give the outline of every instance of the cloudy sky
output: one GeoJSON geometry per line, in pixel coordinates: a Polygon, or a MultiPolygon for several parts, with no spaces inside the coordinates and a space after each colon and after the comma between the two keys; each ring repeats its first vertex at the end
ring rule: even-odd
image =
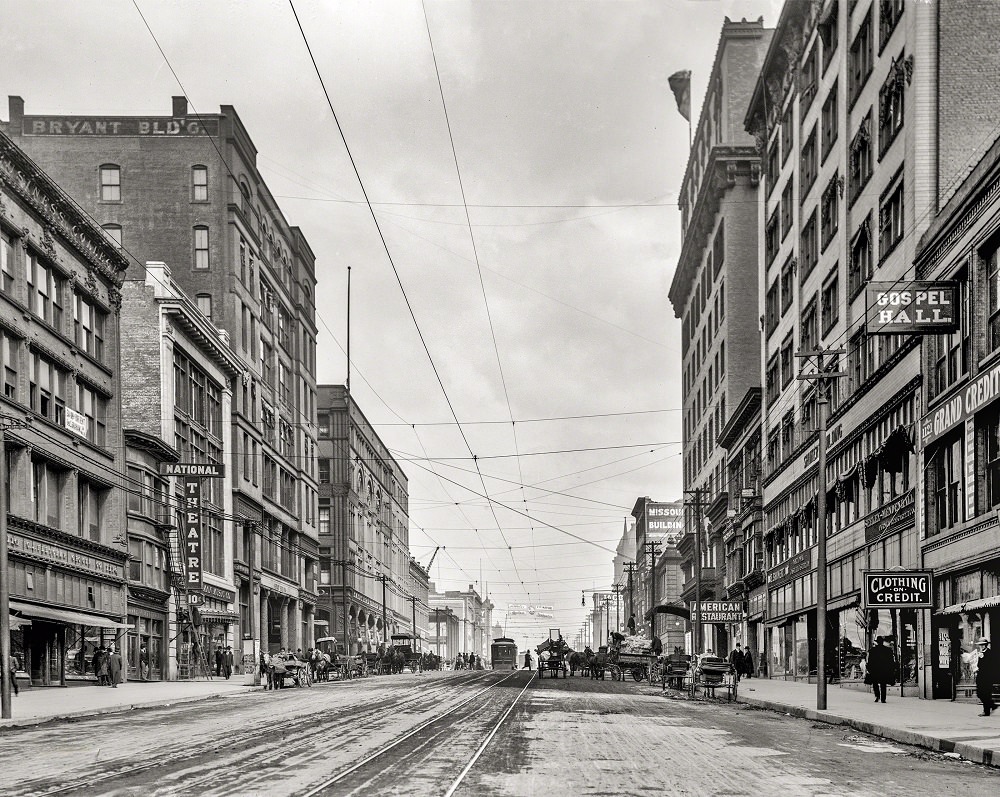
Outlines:
{"type": "Polygon", "coordinates": [[[431,575],[440,589],[486,585],[502,620],[508,603],[552,606],[555,618],[527,626],[511,617],[507,631],[519,637],[555,622],[569,638],[582,624],[581,590],[610,585],[612,552],[637,497],[680,498],[680,341],[667,293],[679,252],[678,190],[687,158],[687,123],[677,114],[666,78],[679,69],[693,70],[693,108],[698,112],[724,17],[777,20],[779,0],[526,1],[295,0],[295,6],[393,260],[387,258],[288,1],[42,0],[6,4],[0,31],[0,93],[22,95],[28,114],[170,114],[170,96],[185,93],[196,112],[213,113],[224,103],[235,106],[259,150],[259,167],[290,222],[301,227],[318,257],[319,382],[343,382],[346,372],[346,277],[352,266],[352,392],[409,476],[411,549],[424,564],[441,544],[431,575]]]}

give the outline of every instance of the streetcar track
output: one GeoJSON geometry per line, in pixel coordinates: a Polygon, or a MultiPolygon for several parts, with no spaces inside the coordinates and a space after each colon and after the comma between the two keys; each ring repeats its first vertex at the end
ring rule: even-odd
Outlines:
{"type": "MultiPolygon", "coordinates": [[[[44,790],[29,792],[40,797],[67,793],[116,779],[126,779],[152,770],[219,753],[273,736],[275,729],[268,727],[211,742],[171,755],[160,755],[142,764],[132,764],[100,774],[90,773],[70,783],[63,783],[44,790]]],[[[363,714],[346,713],[355,710],[355,706],[344,706],[339,716],[332,718],[330,724],[322,727],[323,732],[334,730],[340,725],[373,719],[385,714],[387,710],[426,700],[429,695],[445,691],[456,686],[464,686],[484,680],[485,672],[476,674],[457,684],[449,679],[444,679],[408,698],[401,700],[388,696],[363,714]]],[[[293,720],[281,729],[289,735],[302,730],[317,730],[317,720],[314,714],[293,720]]]]}
{"type": "MultiPolygon", "coordinates": [[[[379,748],[361,760],[319,783],[300,795],[300,797],[313,797],[378,759],[412,737],[453,714],[499,685],[518,675],[517,670],[445,711],[419,724],[405,733],[379,748]]],[[[533,672],[529,679],[528,686],[535,676],[533,672]]],[[[523,689],[514,702],[523,694],[523,689]]]]}

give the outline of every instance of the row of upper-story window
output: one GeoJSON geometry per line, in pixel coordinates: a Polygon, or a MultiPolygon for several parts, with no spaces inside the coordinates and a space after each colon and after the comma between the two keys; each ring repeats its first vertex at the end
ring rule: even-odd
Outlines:
{"type": "Polygon", "coordinates": [[[708,88],[713,94],[706,100],[705,107],[708,112],[708,117],[699,121],[699,126],[690,158],[691,165],[685,200],[682,204],[682,229],[686,233],[689,210],[696,204],[701,181],[713,146],[722,143],[723,124],[722,115],[722,88],[720,75],[718,83],[708,88]]]}
{"type": "MultiPolygon", "coordinates": [[[[724,426],[725,403],[721,400],[719,405],[711,415],[708,423],[693,441],[693,445],[685,451],[684,462],[685,484],[690,485],[700,480],[702,472],[706,465],[712,462],[719,449],[715,444],[719,430],[724,426]]],[[[725,467],[726,455],[723,450],[721,459],[717,459],[708,474],[709,492],[714,496],[714,490],[725,490],[725,467]]]]}
{"type": "MultiPolygon", "coordinates": [[[[711,247],[690,294],[690,301],[683,315],[682,322],[682,350],[686,353],[691,342],[697,339],[699,326],[705,315],[705,309],[709,302],[715,285],[715,281],[723,269],[725,262],[725,228],[724,219],[721,219],[713,237],[711,247]]],[[[702,350],[705,346],[707,333],[703,330],[700,334],[703,341],[702,350]]],[[[725,311],[723,306],[723,316],[725,311]]]]}
{"type": "Polygon", "coordinates": [[[684,414],[685,434],[688,438],[693,436],[698,425],[702,422],[706,409],[713,402],[713,398],[726,373],[726,349],[724,338],[719,343],[713,362],[709,366],[708,371],[701,384],[693,396],[691,405],[684,414]]]}
{"type": "MultiPolygon", "coordinates": [[[[308,475],[315,475],[315,460],[316,444],[309,432],[311,425],[311,402],[304,400],[296,420],[286,420],[274,406],[262,397],[258,401],[257,380],[251,376],[243,380],[237,403],[237,411],[249,422],[259,429],[265,442],[274,447],[279,454],[291,460],[297,460],[308,475]]],[[[305,383],[300,381],[300,389],[307,400],[312,394],[305,383]]],[[[286,403],[286,413],[294,409],[286,403]]]]}
{"type": "Polygon", "coordinates": [[[76,347],[99,362],[105,362],[105,346],[108,323],[108,313],[100,303],[77,287],[71,289],[68,277],[59,267],[29,247],[23,246],[15,233],[0,228],[0,292],[16,301],[23,302],[36,318],[44,322],[62,337],[72,341],[76,347]],[[65,311],[68,304],[72,309],[72,330],[68,329],[69,319],[65,311]]]}
{"type": "Polygon", "coordinates": [[[309,304],[311,294],[308,285],[305,281],[298,283],[294,274],[293,259],[281,241],[281,232],[275,233],[276,224],[268,224],[267,215],[259,205],[254,205],[253,196],[249,183],[244,177],[238,181],[241,198],[241,210],[249,222],[256,222],[257,233],[262,244],[261,256],[267,259],[287,291],[294,296],[295,288],[301,288],[309,304]]]}
{"type": "Polygon", "coordinates": [[[726,295],[725,278],[721,277],[718,282],[716,291],[707,317],[707,321],[692,348],[692,356],[686,359],[683,365],[682,384],[685,395],[690,394],[696,384],[698,375],[701,371],[718,334],[726,315],[726,295]]]}

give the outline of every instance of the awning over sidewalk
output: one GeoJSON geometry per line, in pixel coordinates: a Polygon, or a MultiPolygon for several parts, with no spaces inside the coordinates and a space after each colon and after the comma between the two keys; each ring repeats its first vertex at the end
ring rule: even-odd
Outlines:
{"type": "Polygon", "coordinates": [[[993,607],[1000,606],[1000,595],[985,598],[947,606],[935,612],[934,615],[947,615],[958,614],[993,607]]]}
{"type": "Polygon", "coordinates": [[[655,614],[672,614],[686,619],[690,619],[690,611],[685,605],[667,604],[662,604],[654,607],[645,613],[644,619],[648,621],[655,614]]]}
{"type": "Polygon", "coordinates": [[[30,627],[32,623],[28,619],[20,617],[14,615],[10,615],[10,626],[12,630],[17,630],[24,627],[30,627]]]}
{"type": "Polygon", "coordinates": [[[11,600],[9,604],[10,611],[17,611],[33,618],[53,620],[59,622],[108,628],[119,628],[124,629],[133,627],[128,624],[117,621],[102,615],[90,614],[46,606],[39,606],[11,600]]]}

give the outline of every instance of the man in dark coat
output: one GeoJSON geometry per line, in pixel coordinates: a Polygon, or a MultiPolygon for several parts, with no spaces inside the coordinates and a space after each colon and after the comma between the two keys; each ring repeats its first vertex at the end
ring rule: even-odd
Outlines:
{"type": "Polygon", "coordinates": [[[122,681],[122,659],[115,647],[113,642],[110,647],[110,651],[107,655],[107,659],[109,676],[109,683],[113,688],[117,688],[118,683],[122,681]]]}
{"type": "Polygon", "coordinates": [[[633,612],[629,617],[627,622],[627,626],[629,633],[629,635],[634,636],[636,633],[636,620],[633,612]]]}
{"type": "Polygon", "coordinates": [[[214,658],[215,674],[217,677],[222,675],[222,670],[224,662],[224,653],[220,645],[216,645],[214,653],[214,658]]]}
{"type": "Polygon", "coordinates": [[[232,675],[234,664],[234,655],[231,646],[227,646],[223,654],[223,663],[222,670],[224,677],[228,680],[232,675]]]}
{"type": "Polygon", "coordinates": [[[531,670],[532,668],[532,660],[530,650],[525,651],[524,662],[524,669],[531,670]]]}
{"type": "Polygon", "coordinates": [[[748,646],[744,648],[743,655],[743,672],[746,678],[751,678],[754,671],[754,665],[751,650],[748,644],[748,646]]]}
{"type": "Polygon", "coordinates": [[[737,643],[734,649],[730,652],[729,659],[730,664],[733,668],[737,682],[745,670],[744,654],[743,653],[741,644],[737,643]]]}
{"type": "Polygon", "coordinates": [[[994,684],[1000,682],[1000,654],[993,650],[988,639],[983,637],[976,641],[980,652],[976,677],[976,686],[977,696],[983,705],[983,711],[979,716],[990,716],[991,710],[1000,707],[993,702],[993,692],[994,684]]]}
{"type": "Polygon", "coordinates": [[[874,645],[869,649],[867,657],[867,673],[872,684],[875,695],[875,702],[886,703],[886,691],[888,684],[895,683],[895,661],[891,648],[883,644],[886,638],[878,636],[874,645]]]}
{"type": "Polygon", "coordinates": [[[92,666],[97,679],[98,685],[102,686],[107,685],[108,667],[107,660],[107,655],[103,646],[99,646],[93,655],[92,666]]]}

